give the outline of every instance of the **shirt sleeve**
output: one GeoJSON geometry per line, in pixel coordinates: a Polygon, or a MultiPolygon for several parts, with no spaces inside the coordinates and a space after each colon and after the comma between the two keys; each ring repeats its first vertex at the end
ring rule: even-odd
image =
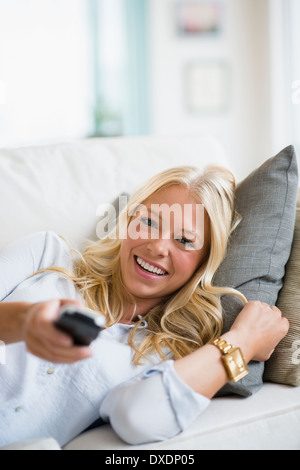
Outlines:
{"type": "Polygon", "coordinates": [[[61,238],[53,232],[49,231],[45,231],[26,236],[8,246],[0,251],[0,301],[5,300],[18,285],[31,276],[39,270],[51,266],[60,251],[66,251],[67,246],[61,238]]]}
{"type": "Polygon", "coordinates": [[[122,439],[130,444],[135,445],[170,439],[186,429],[210,404],[210,399],[197,393],[182,380],[174,369],[174,361],[169,360],[147,370],[133,379],[118,386],[109,393],[102,403],[100,410],[100,415],[105,421],[109,421],[115,431],[122,439]]]}

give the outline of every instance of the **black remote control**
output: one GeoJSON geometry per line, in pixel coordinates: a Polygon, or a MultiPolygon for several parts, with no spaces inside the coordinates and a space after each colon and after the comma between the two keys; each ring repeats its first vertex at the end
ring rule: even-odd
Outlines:
{"type": "Polygon", "coordinates": [[[99,333],[105,326],[106,321],[104,316],[100,314],[97,314],[91,310],[82,308],[72,305],[68,305],[61,308],[59,318],[55,323],[55,327],[71,336],[74,342],[74,345],[83,346],[88,346],[92,341],[96,339],[99,333]]]}

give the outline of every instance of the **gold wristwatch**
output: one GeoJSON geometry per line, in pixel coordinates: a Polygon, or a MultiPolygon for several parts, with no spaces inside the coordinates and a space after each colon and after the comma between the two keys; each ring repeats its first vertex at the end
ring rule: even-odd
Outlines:
{"type": "Polygon", "coordinates": [[[237,348],[228,343],[224,339],[220,338],[214,341],[213,344],[221,351],[222,355],[222,360],[228,376],[230,382],[237,382],[243,378],[249,373],[248,368],[241,350],[240,348],[237,348]]]}

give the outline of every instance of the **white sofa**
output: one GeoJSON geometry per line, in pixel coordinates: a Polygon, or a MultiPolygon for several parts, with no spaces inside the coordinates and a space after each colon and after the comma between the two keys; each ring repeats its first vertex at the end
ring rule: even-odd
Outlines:
{"type": "MultiPolygon", "coordinates": [[[[188,164],[202,166],[212,163],[223,164],[235,171],[220,145],[209,137],[172,137],[146,138],[92,139],[33,148],[0,149],[0,219],[1,223],[0,248],[24,235],[41,230],[53,230],[67,238],[76,247],[81,248],[87,240],[96,238],[96,228],[100,215],[97,211],[98,205],[112,202],[122,192],[130,192],[150,176],[167,167],[188,164]]],[[[209,407],[190,428],[175,438],[165,442],[136,447],[130,446],[118,438],[109,425],[85,433],[66,445],[64,450],[124,450],[141,449],[174,450],[259,449],[263,450],[272,449],[300,450],[300,389],[276,384],[265,384],[260,392],[247,399],[232,397],[214,399],[209,407]]],[[[60,449],[56,443],[48,439],[31,443],[16,444],[13,449],[60,449]]]]}

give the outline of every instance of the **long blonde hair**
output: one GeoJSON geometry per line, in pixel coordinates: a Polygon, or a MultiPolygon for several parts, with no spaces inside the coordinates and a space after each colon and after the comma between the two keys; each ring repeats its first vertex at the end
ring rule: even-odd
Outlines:
{"type": "Polygon", "coordinates": [[[229,237],[239,220],[234,208],[235,180],[231,172],[221,167],[207,167],[203,172],[194,167],[185,166],[168,169],[153,177],[130,197],[127,205],[118,218],[116,230],[118,237],[107,236],[103,239],[88,245],[74,263],[74,273],[59,269],[61,273],[72,279],[77,288],[90,308],[106,315],[108,327],[121,321],[124,311],[125,302],[124,295],[126,289],[122,280],[120,265],[120,249],[122,241],[122,230],[127,229],[130,222],[129,214],[133,214],[136,208],[155,193],[169,186],[178,185],[187,188],[196,201],[203,205],[209,218],[210,228],[209,248],[205,259],[188,282],[178,291],[153,308],[142,318],[137,321],[129,336],[129,344],[135,350],[134,363],[138,364],[142,358],[157,352],[162,359],[166,359],[165,351],[171,350],[175,359],[183,357],[211,341],[221,334],[223,324],[222,315],[221,297],[226,294],[235,295],[245,303],[245,297],[235,290],[227,287],[217,287],[213,285],[213,277],[225,256],[229,237]],[[141,322],[147,320],[147,333],[137,345],[134,337],[141,322]]]}

